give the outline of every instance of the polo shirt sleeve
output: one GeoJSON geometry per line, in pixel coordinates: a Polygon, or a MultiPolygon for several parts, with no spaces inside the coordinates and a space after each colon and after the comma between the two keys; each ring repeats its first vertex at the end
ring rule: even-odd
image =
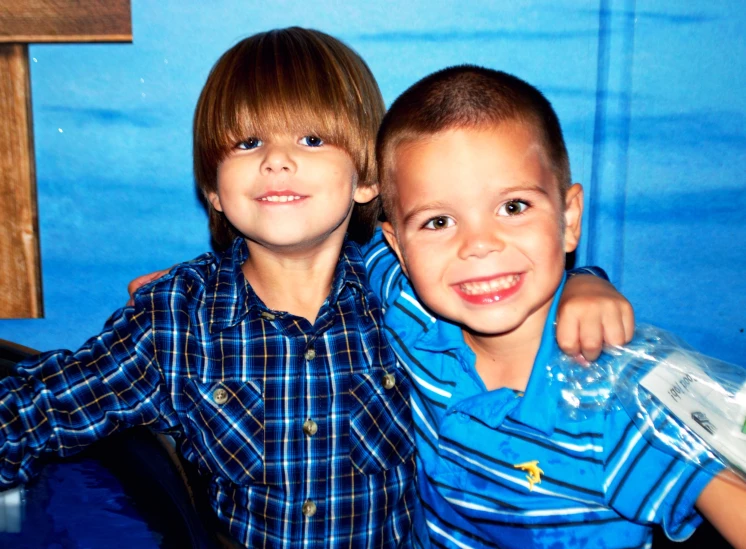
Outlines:
{"type": "Polygon", "coordinates": [[[37,459],[45,452],[53,452],[61,456],[74,454],[93,442],[125,426],[151,424],[158,419],[162,377],[155,363],[150,312],[140,306],[120,309],[108,320],[100,334],[90,339],[77,352],[57,351],[44,353],[19,364],[13,375],[0,381],[0,486],[29,481],[37,459]]]}
{"type": "Polygon", "coordinates": [[[373,291],[379,298],[386,308],[397,299],[407,281],[396,256],[385,239],[382,229],[378,227],[371,241],[364,245],[361,249],[370,285],[373,291]]]}
{"type": "Polygon", "coordinates": [[[660,524],[669,538],[675,541],[686,540],[703,520],[695,508],[696,500],[719,467],[705,454],[685,459],[646,432],[642,432],[632,421],[624,409],[619,406],[605,417],[605,455],[604,486],[607,505],[629,520],[646,524],[660,524]]]}
{"type": "Polygon", "coordinates": [[[578,275],[583,274],[587,274],[595,276],[603,279],[608,281],[609,279],[607,274],[601,267],[595,266],[585,266],[572,269],[567,271],[568,278],[578,275]]]}

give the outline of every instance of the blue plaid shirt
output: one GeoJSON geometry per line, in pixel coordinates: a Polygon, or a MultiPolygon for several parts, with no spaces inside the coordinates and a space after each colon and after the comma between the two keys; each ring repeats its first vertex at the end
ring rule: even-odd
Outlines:
{"type": "Polygon", "coordinates": [[[134,305],[115,312],[100,333],[76,352],[50,352],[20,366],[18,376],[1,381],[0,390],[0,483],[28,481],[35,459],[44,451],[68,456],[100,438],[131,425],[147,425],[176,437],[183,455],[211,478],[209,499],[217,515],[234,538],[248,547],[408,547],[415,499],[413,444],[408,381],[383,336],[380,301],[370,291],[357,245],[346,243],[335,272],[331,291],[313,325],[304,318],[268,309],[252,290],[240,271],[249,251],[240,238],[222,255],[207,254],[173,269],[169,275],[138,291],[134,305]]]}

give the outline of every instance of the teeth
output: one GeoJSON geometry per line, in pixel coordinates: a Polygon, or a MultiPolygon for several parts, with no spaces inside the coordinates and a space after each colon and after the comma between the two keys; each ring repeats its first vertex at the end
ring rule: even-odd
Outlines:
{"type": "Polygon", "coordinates": [[[459,285],[462,292],[468,295],[477,295],[489,293],[510,288],[516,285],[520,279],[520,275],[510,275],[490,280],[488,281],[464,283],[459,285]]]}
{"type": "Polygon", "coordinates": [[[272,196],[264,197],[259,199],[260,201],[277,202],[288,202],[301,199],[301,196],[291,196],[284,195],[280,196],[272,196]]]}

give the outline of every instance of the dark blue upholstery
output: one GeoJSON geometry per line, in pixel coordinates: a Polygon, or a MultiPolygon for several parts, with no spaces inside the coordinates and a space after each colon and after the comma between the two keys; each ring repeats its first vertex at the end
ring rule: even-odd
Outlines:
{"type": "MultiPolygon", "coordinates": [[[[209,549],[218,546],[210,532],[209,510],[202,508],[200,514],[195,510],[184,480],[162,443],[147,428],[134,428],[96,443],[84,452],[69,459],[47,458],[37,475],[23,490],[24,498],[20,532],[0,532],[0,548],[98,547],[110,549],[189,548],[209,549]]],[[[8,375],[16,364],[33,351],[0,340],[0,376],[8,375]]]]}

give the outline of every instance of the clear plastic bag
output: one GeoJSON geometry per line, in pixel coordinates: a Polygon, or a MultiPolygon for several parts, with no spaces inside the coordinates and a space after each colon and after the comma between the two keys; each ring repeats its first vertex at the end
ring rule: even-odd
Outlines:
{"type": "Polygon", "coordinates": [[[548,369],[553,381],[561,384],[560,410],[570,418],[581,420],[592,414],[623,408],[642,434],[653,444],[715,473],[724,465],[746,481],[746,368],[719,360],[696,352],[679,339],[663,330],[649,325],[639,325],[631,343],[621,347],[608,346],[596,362],[587,367],[581,366],[569,357],[563,355],[548,369]]]}

